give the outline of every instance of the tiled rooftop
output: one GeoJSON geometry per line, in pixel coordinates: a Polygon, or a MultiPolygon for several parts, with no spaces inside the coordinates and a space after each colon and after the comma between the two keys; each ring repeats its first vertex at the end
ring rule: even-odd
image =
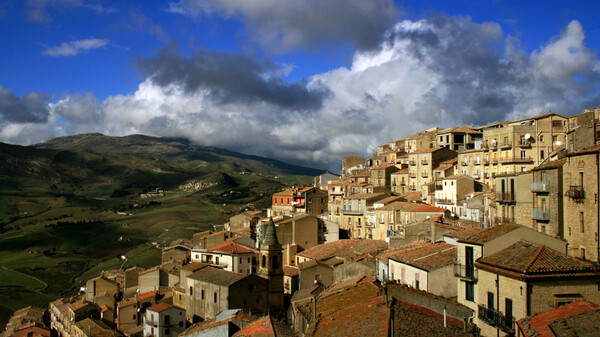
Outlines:
{"type": "Polygon", "coordinates": [[[471,228],[466,228],[460,229],[443,235],[461,240],[462,240],[480,232],[484,230],[481,228],[473,227],[471,228]]]}
{"type": "Polygon", "coordinates": [[[424,205],[422,204],[415,203],[413,202],[397,201],[382,207],[378,209],[384,211],[390,211],[394,210],[403,211],[411,211],[420,207],[424,205]]]}
{"type": "Polygon", "coordinates": [[[263,318],[255,321],[244,328],[235,334],[234,336],[275,336],[275,333],[272,321],[269,315],[263,318]]]}
{"type": "Polygon", "coordinates": [[[442,212],[442,213],[447,211],[447,209],[433,206],[424,204],[419,207],[412,210],[412,212],[442,212]]]}
{"type": "Polygon", "coordinates": [[[233,254],[245,254],[252,253],[256,252],[255,248],[238,242],[233,240],[228,240],[228,241],[212,247],[207,250],[210,252],[218,253],[233,254]]]}
{"type": "Polygon", "coordinates": [[[166,310],[172,308],[172,306],[164,303],[160,303],[147,308],[147,310],[148,310],[156,312],[161,312],[166,310]]]}
{"type": "MultiPolygon", "coordinates": [[[[333,293],[329,293],[320,295],[317,302],[317,319],[312,321],[307,331],[308,335],[316,336],[385,336],[388,329],[388,310],[385,302],[380,294],[380,289],[372,283],[368,282],[364,282],[357,285],[339,290],[333,293]]],[[[309,306],[305,309],[313,310],[309,306]]]]}
{"type": "Polygon", "coordinates": [[[575,336],[580,337],[597,337],[600,330],[600,309],[595,309],[597,310],[590,311],[567,317],[557,319],[557,320],[550,324],[552,332],[558,337],[571,337],[575,336]]]}
{"type": "Polygon", "coordinates": [[[590,262],[580,260],[554,250],[545,246],[525,241],[520,241],[492,255],[479,259],[475,264],[478,268],[500,274],[515,278],[524,279],[542,277],[562,277],[585,276],[593,276],[600,277],[597,267],[590,262]]]}
{"type": "Polygon", "coordinates": [[[481,134],[482,132],[467,126],[463,126],[461,127],[454,127],[438,131],[437,135],[448,133],[468,133],[481,134]]]}
{"type": "Polygon", "coordinates": [[[366,240],[352,239],[350,240],[340,240],[315,246],[298,253],[297,255],[308,258],[318,260],[325,260],[334,256],[347,258],[348,259],[354,259],[362,257],[368,254],[374,254],[387,248],[387,242],[380,240],[366,240]]]}
{"type": "Polygon", "coordinates": [[[206,267],[188,276],[188,278],[200,281],[224,286],[228,286],[246,277],[246,275],[223,270],[218,268],[210,267],[206,267]]]}
{"type": "Polygon", "coordinates": [[[460,320],[447,316],[446,319],[446,325],[444,328],[444,316],[431,310],[406,302],[396,301],[393,303],[394,315],[394,327],[393,336],[473,336],[474,334],[468,330],[464,332],[464,322],[460,320]]]}
{"type": "Polygon", "coordinates": [[[209,264],[205,263],[196,262],[192,262],[187,264],[180,268],[183,270],[194,272],[203,268],[207,266],[209,266],[209,264]]]}
{"type": "Polygon", "coordinates": [[[421,199],[421,193],[419,192],[410,192],[400,195],[402,197],[409,201],[420,201],[421,199]]]}
{"type": "Polygon", "coordinates": [[[294,277],[292,276],[296,276],[299,274],[299,270],[298,267],[285,265],[283,268],[284,275],[294,277]]]}
{"type": "Polygon", "coordinates": [[[457,250],[455,245],[444,243],[429,243],[417,247],[396,251],[387,255],[390,259],[409,265],[416,267],[423,270],[429,271],[452,264],[456,262],[457,250]]]}
{"type": "Polygon", "coordinates": [[[381,198],[387,195],[383,193],[359,193],[357,194],[351,195],[345,198],[348,199],[364,199],[368,200],[377,198],[381,198]]]}
{"type": "MultiPolygon", "coordinates": [[[[517,322],[519,328],[525,335],[525,337],[542,336],[554,336],[550,325],[555,321],[562,318],[566,318],[591,311],[597,311],[599,307],[598,305],[581,298],[579,301],[566,305],[541,313],[532,317],[522,319],[517,322]]],[[[600,326],[597,326],[595,331],[596,333],[600,330],[600,326]]]]}
{"type": "Polygon", "coordinates": [[[458,241],[461,242],[479,244],[484,244],[505,234],[512,231],[518,229],[521,225],[513,224],[504,224],[500,225],[497,225],[483,230],[458,241]]]}

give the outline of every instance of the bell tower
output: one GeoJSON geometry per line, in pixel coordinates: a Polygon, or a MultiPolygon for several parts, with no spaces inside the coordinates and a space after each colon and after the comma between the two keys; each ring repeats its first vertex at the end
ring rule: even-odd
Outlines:
{"type": "Polygon", "coordinates": [[[268,289],[267,300],[269,312],[274,315],[278,315],[283,314],[284,305],[283,286],[283,264],[282,247],[277,238],[275,225],[271,217],[265,228],[264,237],[260,247],[260,251],[258,275],[268,280],[268,289]]]}

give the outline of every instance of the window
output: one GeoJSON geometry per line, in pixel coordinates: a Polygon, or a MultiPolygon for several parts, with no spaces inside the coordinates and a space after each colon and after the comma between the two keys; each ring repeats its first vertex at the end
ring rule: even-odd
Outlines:
{"type": "Polygon", "coordinates": [[[544,150],[541,150],[540,153],[540,159],[545,159],[545,154],[544,150]]]}
{"type": "Polygon", "coordinates": [[[189,292],[190,296],[193,296],[193,288],[191,285],[189,288],[189,292]]]}
{"type": "Polygon", "coordinates": [[[466,291],[465,295],[465,299],[469,301],[474,301],[474,283],[472,282],[465,282],[466,291]]]}
{"type": "Polygon", "coordinates": [[[179,321],[179,327],[183,327],[183,321],[179,321]]]}
{"type": "Polygon", "coordinates": [[[542,135],[539,136],[539,141],[543,143],[544,141],[544,136],[542,135]]]}
{"type": "Polygon", "coordinates": [[[512,299],[508,298],[505,298],[505,317],[507,321],[507,322],[511,322],[513,314],[513,306],[512,299]]]}
{"type": "Polygon", "coordinates": [[[215,291],[214,294],[213,299],[214,303],[217,303],[217,294],[215,291]]]}
{"type": "Polygon", "coordinates": [[[170,335],[170,329],[166,328],[165,331],[165,335],[170,335]]]}
{"type": "Polygon", "coordinates": [[[205,296],[205,292],[203,288],[201,291],[201,299],[204,300],[205,296]]]}
{"type": "Polygon", "coordinates": [[[494,294],[491,292],[487,292],[487,305],[488,309],[494,310],[495,306],[494,305],[494,294]]]}
{"type": "Polygon", "coordinates": [[[584,214],[583,210],[582,212],[579,213],[580,230],[580,233],[584,233],[585,231],[584,214]]]}
{"type": "Polygon", "coordinates": [[[584,260],[586,259],[586,255],[585,248],[580,248],[581,259],[582,258],[584,260]]]}

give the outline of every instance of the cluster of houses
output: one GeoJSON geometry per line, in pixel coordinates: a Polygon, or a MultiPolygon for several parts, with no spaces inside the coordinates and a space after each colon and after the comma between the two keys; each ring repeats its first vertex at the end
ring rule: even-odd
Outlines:
{"type": "Polygon", "coordinates": [[[343,159],[341,176],[327,173],[315,178],[314,186],[289,188],[272,195],[272,205],[268,210],[246,211],[231,218],[221,231],[200,232],[189,239],[180,239],[162,249],[162,263],[157,267],[106,271],[87,282],[78,295],[53,301],[47,310],[31,307],[15,312],[2,336],[351,336],[403,336],[424,335],[447,336],[551,336],[592,335],[600,329],[600,271],[598,263],[600,144],[600,108],[568,118],[554,113],[514,122],[501,122],[479,127],[433,128],[381,146],[370,159],[355,155],[343,159]]]}

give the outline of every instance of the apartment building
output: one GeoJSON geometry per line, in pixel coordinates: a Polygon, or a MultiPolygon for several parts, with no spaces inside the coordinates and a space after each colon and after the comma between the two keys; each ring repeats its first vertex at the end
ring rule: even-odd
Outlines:
{"type": "Polygon", "coordinates": [[[409,168],[405,168],[390,174],[391,184],[390,188],[393,194],[400,195],[408,192],[409,168]]]}
{"type": "Polygon", "coordinates": [[[396,164],[388,163],[372,167],[370,170],[371,175],[370,178],[370,183],[375,186],[381,186],[391,188],[392,183],[391,178],[391,174],[392,174],[400,170],[400,169],[396,164]]]}
{"type": "Polygon", "coordinates": [[[457,157],[457,153],[444,147],[440,148],[430,148],[414,151],[409,154],[409,191],[413,192],[416,191],[421,191],[421,187],[425,184],[434,181],[433,170],[438,167],[440,163],[457,157]]]}
{"type": "Polygon", "coordinates": [[[548,160],[551,153],[566,142],[566,134],[568,130],[568,118],[555,113],[546,114],[505,124],[499,124],[483,128],[483,138],[482,149],[484,150],[488,171],[491,178],[499,174],[508,174],[527,171],[548,160]]]}
{"type": "Polygon", "coordinates": [[[343,200],[342,221],[339,229],[347,230],[350,237],[353,238],[367,238],[366,237],[368,231],[367,226],[372,227],[368,222],[370,213],[374,213],[373,203],[389,196],[388,194],[382,193],[361,193],[348,196],[348,197],[343,200]]]}
{"type": "Polygon", "coordinates": [[[290,215],[294,213],[300,212],[317,216],[325,214],[328,210],[327,206],[328,198],[327,192],[315,187],[303,187],[299,188],[287,189],[281,192],[273,194],[272,199],[272,205],[268,212],[267,216],[271,217],[281,215],[290,215]]]}
{"type": "Polygon", "coordinates": [[[522,224],[531,223],[532,210],[533,204],[533,196],[531,192],[531,172],[525,172],[516,174],[506,174],[495,177],[495,216],[494,223],[515,223],[522,224]]]}
{"type": "Polygon", "coordinates": [[[405,152],[409,154],[420,150],[436,148],[436,140],[437,132],[441,129],[437,127],[434,127],[417,133],[411,136],[406,138],[404,144],[405,148],[405,152]]]}
{"type": "Polygon", "coordinates": [[[464,199],[467,194],[475,191],[475,180],[469,176],[461,175],[445,177],[441,182],[442,188],[443,189],[435,191],[435,206],[447,209],[454,214],[459,217],[463,216],[460,206],[460,202],[464,199]]]}
{"type": "Polygon", "coordinates": [[[473,128],[464,126],[466,127],[456,127],[440,130],[437,134],[437,147],[444,147],[460,153],[461,152],[475,149],[476,142],[481,141],[483,137],[482,132],[473,128]]]}

